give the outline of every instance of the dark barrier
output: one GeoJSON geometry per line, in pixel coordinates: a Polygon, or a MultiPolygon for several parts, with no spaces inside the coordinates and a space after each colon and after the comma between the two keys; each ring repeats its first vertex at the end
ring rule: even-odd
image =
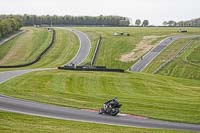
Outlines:
{"type": "Polygon", "coordinates": [[[75,66],[77,67],[69,66],[66,66],[62,67],[58,67],[58,69],[67,70],[83,71],[97,71],[112,72],[124,72],[124,70],[122,69],[117,69],[107,68],[104,66],[75,66]]]}
{"type": "Polygon", "coordinates": [[[98,53],[101,43],[102,39],[101,34],[97,43],[96,49],[95,50],[94,55],[91,62],[91,66],[93,66],[96,61],[96,60],[98,53]]]}
{"type": "Polygon", "coordinates": [[[39,61],[44,54],[51,48],[54,43],[55,39],[55,34],[56,34],[54,29],[51,29],[53,32],[52,38],[50,43],[48,47],[43,51],[42,50],[42,54],[41,52],[38,57],[33,61],[27,63],[16,65],[4,66],[0,66],[0,68],[15,68],[28,66],[33,64],[39,61]]]}

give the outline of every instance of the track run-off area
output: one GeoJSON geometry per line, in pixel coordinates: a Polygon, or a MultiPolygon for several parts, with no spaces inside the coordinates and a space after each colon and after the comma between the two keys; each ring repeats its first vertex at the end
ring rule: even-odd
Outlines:
{"type": "MultiPolygon", "coordinates": [[[[139,117],[126,114],[122,114],[116,117],[113,117],[104,115],[100,115],[95,111],[75,109],[71,108],[63,107],[35,102],[30,101],[26,100],[18,99],[2,95],[0,95],[0,110],[19,113],[37,116],[60,119],[78,121],[84,122],[99,123],[111,125],[129,126],[133,127],[156,128],[161,128],[181,130],[200,131],[200,125],[194,124],[190,124],[157,120],[152,119],[143,117],[139,117]]],[[[143,57],[143,59],[139,60],[136,64],[131,67],[130,71],[141,71],[165,48],[174,41],[183,38],[193,38],[198,36],[176,36],[172,37],[169,37],[164,40],[158,45],[143,57]]],[[[71,31],[76,34],[79,38],[80,44],[79,50],[75,57],[70,61],[65,64],[67,65],[72,63],[78,65],[82,63],[87,57],[90,51],[91,46],[90,41],[87,36],[87,35],[81,32],[76,30],[71,31]]],[[[0,84],[5,82],[8,80],[27,73],[37,71],[49,71],[53,68],[38,68],[34,69],[20,70],[0,72],[0,84]]]]}

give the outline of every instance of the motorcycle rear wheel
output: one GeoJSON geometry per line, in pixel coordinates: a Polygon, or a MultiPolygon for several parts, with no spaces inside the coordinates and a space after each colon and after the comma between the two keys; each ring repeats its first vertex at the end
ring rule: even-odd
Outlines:
{"type": "Polygon", "coordinates": [[[112,109],[110,113],[112,116],[115,116],[119,113],[119,109],[117,108],[113,109],[112,109]]]}

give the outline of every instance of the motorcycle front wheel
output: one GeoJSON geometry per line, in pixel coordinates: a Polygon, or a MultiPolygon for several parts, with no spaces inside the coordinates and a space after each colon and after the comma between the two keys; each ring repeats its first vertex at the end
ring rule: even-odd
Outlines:
{"type": "Polygon", "coordinates": [[[102,107],[99,111],[99,114],[103,114],[104,113],[104,109],[102,107]]]}
{"type": "Polygon", "coordinates": [[[110,113],[112,116],[116,116],[119,112],[119,108],[115,108],[113,109],[112,109],[110,113]]]}

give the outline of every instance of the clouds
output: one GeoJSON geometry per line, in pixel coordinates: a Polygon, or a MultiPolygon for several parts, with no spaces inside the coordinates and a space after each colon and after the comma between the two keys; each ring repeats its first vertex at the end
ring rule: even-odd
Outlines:
{"type": "Polygon", "coordinates": [[[200,8],[197,6],[200,5],[200,0],[171,0],[165,1],[167,0],[104,0],[98,1],[100,0],[0,0],[0,14],[8,14],[12,13],[16,14],[22,14],[26,13],[31,14],[47,14],[54,15],[52,14],[63,15],[67,14],[74,15],[90,15],[94,16],[102,14],[105,15],[121,15],[133,18],[133,20],[137,18],[145,19],[149,19],[152,23],[157,24],[161,24],[163,20],[175,19],[173,20],[189,19],[199,17],[200,8]]]}

